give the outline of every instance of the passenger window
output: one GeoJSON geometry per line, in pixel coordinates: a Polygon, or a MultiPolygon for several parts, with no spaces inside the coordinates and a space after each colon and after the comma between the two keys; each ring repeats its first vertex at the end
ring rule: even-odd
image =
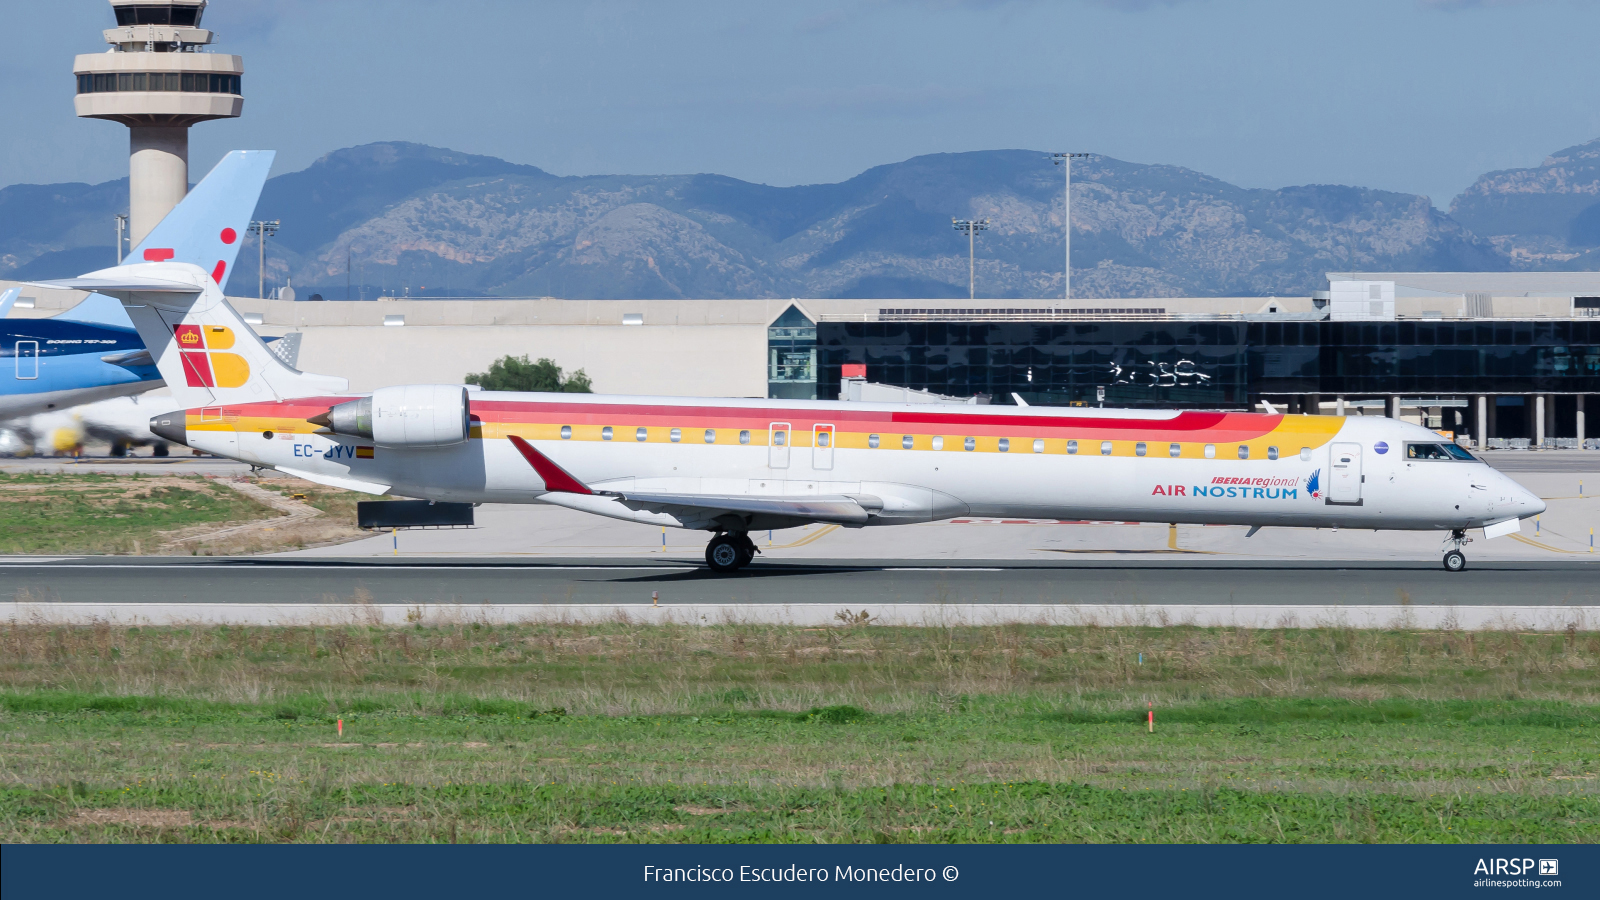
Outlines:
{"type": "Polygon", "coordinates": [[[932,446],[934,450],[943,450],[944,442],[943,436],[934,436],[932,440],[932,446]]]}
{"type": "Polygon", "coordinates": [[[572,434],[572,427],[568,425],[563,425],[560,430],[560,435],[561,439],[566,440],[570,439],[572,434]]]}
{"type": "Polygon", "coordinates": [[[710,444],[714,444],[716,441],[716,431],[713,429],[705,429],[703,438],[705,443],[710,444]]]}
{"type": "Polygon", "coordinates": [[[677,428],[670,429],[669,437],[671,442],[678,443],[676,442],[681,442],[682,434],[681,429],[677,428]]]}
{"type": "MultiPolygon", "coordinates": [[[[1034,453],[1043,453],[1045,448],[1045,443],[1043,439],[1035,439],[1032,446],[1034,453]]],[[[1075,442],[1069,442],[1069,452],[1075,452],[1075,442]]]]}
{"type": "Polygon", "coordinates": [[[741,430],[739,434],[739,444],[748,445],[751,440],[751,434],[749,430],[741,430]]]}
{"type": "Polygon", "coordinates": [[[902,439],[902,448],[908,450],[913,448],[914,444],[914,439],[912,435],[904,435],[902,439]]]}
{"type": "Polygon", "coordinates": [[[868,443],[869,448],[876,449],[880,447],[880,436],[877,434],[869,434],[868,443]]]}
{"type": "Polygon", "coordinates": [[[1101,455],[1112,455],[1113,445],[1111,441],[1103,441],[1101,444],[1101,455]]]}
{"type": "Polygon", "coordinates": [[[602,430],[602,441],[611,441],[613,438],[613,428],[610,426],[605,426],[602,430]]]}
{"type": "Polygon", "coordinates": [[[1250,454],[1249,447],[1246,445],[1239,445],[1237,453],[1239,459],[1244,460],[1248,459],[1250,454]]]}
{"type": "MultiPolygon", "coordinates": [[[[1078,442],[1075,440],[1069,440],[1067,443],[1067,453],[1070,455],[1076,455],[1078,451],[1078,442]]],[[[1042,448],[1042,440],[1041,442],[1037,442],[1042,448]]]]}
{"type": "Polygon", "coordinates": [[[1135,447],[1136,455],[1140,457],[1145,457],[1147,448],[1145,442],[1137,442],[1135,447]]]}
{"type": "Polygon", "coordinates": [[[1009,438],[1001,438],[998,442],[998,446],[999,452],[1009,452],[1009,438]]]}
{"type": "Polygon", "coordinates": [[[784,446],[786,442],[787,431],[778,430],[771,433],[771,441],[773,446],[784,446]]]}
{"type": "Polygon", "coordinates": [[[1181,456],[1181,445],[1178,443],[1172,443],[1169,447],[1169,456],[1176,458],[1181,456]]]}
{"type": "Polygon", "coordinates": [[[1216,452],[1216,448],[1214,444],[1206,444],[1204,447],[1204,457],[1208,459],[1215,458],[1216,452]]]}
{"type": "Polygon", "coordinates": [[[1277,460],[1279,457],[1279,448],[1276,446],[1268,446],[1268,460],[1277,460]]]}
{"type": "Polygon", "coordinates": [[[643,442],[647,440],[648,436],[648,429],[645,427],[638,427],[636,430],[636,441],[643,442]]]}
{"type": "Polygon", "coordinates": [[[1302,447],[1300,450],[1300,459],[1303,461],[1310,461],[1312,452],[1310,447],[1302,447]]]}
{"type": "Polygon", "coordinates": [[[816,446],[820,448],[830,447],[831,439],[830,433],[825,431],[816,433],[816,446]]]}
{"type": "Polygon", "coordinates": [[[975,438],[971,437],[966,437],[964,440],[964,451],[975,451],[975,438]]]}

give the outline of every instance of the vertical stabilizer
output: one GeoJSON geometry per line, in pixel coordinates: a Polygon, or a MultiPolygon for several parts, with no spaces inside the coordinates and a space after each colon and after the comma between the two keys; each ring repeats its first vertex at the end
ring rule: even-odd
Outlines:
{"type": "Polygon", "coordinates": [[[186,263],[200,267],[224,290],[246,236],[260,193],[269,174],[275,151],[232,151],[225,156],[192,191],[165,216],[128,256],[126,263],[161,262],[186,263]]]}

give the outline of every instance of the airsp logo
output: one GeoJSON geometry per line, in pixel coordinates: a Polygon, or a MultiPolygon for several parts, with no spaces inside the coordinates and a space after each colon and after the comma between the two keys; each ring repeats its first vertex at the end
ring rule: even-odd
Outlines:
{"type": "MultiPolygon", "coordinates": [[[[1508,875],[1519,876],[1533,872],[1535,860],[1528,858],[1480,858],[1474,870],[1475,875],[1508,875]]],[[[1538,861],[1540,874],[1557,874],[1559,861],[1552,859],[1543,859],[1538,861]]]]}
{"type": "Polygon", "coordinates": [[[1541,876],[1554,876],[1559,875],[1559,864],[1557,859],[1540,859],[1538,862],[1538,871],[1541,876]]]}

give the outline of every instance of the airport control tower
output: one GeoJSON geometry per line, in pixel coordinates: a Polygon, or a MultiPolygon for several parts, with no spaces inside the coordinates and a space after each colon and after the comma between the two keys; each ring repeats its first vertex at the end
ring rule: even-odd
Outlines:
{"type": "Polygon", "coordinates": [[[186,195],[188,183],[188,127],[197,122],[241,115],[242,57],[208,52],[214,34],[200,27],[207,0],[110,0],[118,26],[102,32],[111,49],[105,53],[77,55],[73,69],[77,77],[76,114],[81,117],[108,119],[130,127],[130,246],[134,246],[186,195]]]}

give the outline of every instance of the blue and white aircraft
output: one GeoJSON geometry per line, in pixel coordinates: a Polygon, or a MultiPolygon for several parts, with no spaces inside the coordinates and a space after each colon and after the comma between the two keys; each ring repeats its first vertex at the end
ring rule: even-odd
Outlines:
{"type": "MultiPolygon", "coordinates": [[[[146,391],[165,384],[147,349],[116,300],[96,293],[58,317],[38,319],[7,318],[20,289],[13,288],[0,295],[0,421],[146,391]]],[[[274,158],[273,151],[235,151],[228,154],[130,253],[127,262],[183,262],[201,266],[224,289],[274,158]]]]}

